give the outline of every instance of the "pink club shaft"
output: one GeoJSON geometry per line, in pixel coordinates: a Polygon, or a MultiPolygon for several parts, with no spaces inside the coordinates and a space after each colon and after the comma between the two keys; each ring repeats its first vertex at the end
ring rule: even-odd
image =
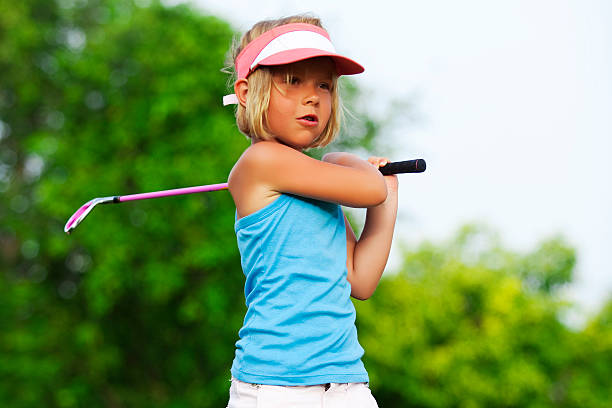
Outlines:
{"type": "Polygon", "coordinates": [[[95,198],[86,203],[70,217],[64,227],[64,231],[69,234],[74,230],[93,209],[98,204],[118,203],[122,202],[149,199],[171,196],[214,191],[228,189],[228,183],[220,183],[218,184],[206,185],[153,192],[136,194],[121,196],[115,196],[95,198]]]}
{"type": "Polygon", "coordinates": [[[121,202],[132,201],[170,196],[206,192],[227,189],[228,185],[227,183],[221,183],[217,184],[208,185],[200,186],[175,189],[147,193],[143,193],[128,195],[118,197],[118,201],[121,202]]]}

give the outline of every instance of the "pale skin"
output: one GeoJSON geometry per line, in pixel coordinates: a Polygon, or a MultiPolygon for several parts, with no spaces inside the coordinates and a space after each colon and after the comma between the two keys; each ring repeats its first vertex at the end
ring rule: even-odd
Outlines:
{"type": "MultiPolygon", "coordinates": [[[[367,161],[349,153],[340,152],[328,153],[320,161],[309,157],[302,152],[323,132],[331,113],[331,99],[330,86],[334,68],[333,62],[326,58],[316,58],[284,66],[292,72],[291,83],[286,82],[284,72],[273,76],[274,84],[271,91],[267,127],[274,136],[272,140],[254,142],[240,157],[231,172],[228,180],[229,190],[234,200],[239,218],[249,215],[274,201],[284,192],[352,207],[367,208],[365,227],[358,241],[345,215],[347,239],[347,278],[351,285],[351,296],[363,300],[368,299],[374,292],[379,282],[388,259],[396,219],[398,183],[397,176],[383,176],[377,169],[390,160],[382,157],[370,157],[367,161]]],[[[246,106],[248,91],[248,79],[236,81],[235,92],[240,104],[246,106]]]]}

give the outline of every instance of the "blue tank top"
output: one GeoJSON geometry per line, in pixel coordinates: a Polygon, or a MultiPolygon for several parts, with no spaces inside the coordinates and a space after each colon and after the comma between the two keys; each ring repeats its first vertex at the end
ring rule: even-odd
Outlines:
{"type": "Polygon", "coordinates": [[[236,221],[235,230],[245,279],[245,296],[247,308],[243,326],[240,330],[231,372],[234,377],[244,382],[274,385],[309,385],[329,383],[368,382],[368,375],[361,360],[364,351],[358,342],[355,324],[356,312],[350,299],[351,287],[347,279],[346,256],[346,233],[343,214],[339,205],[288,194],[281,194],[276,200],[265,207],[236,221]]]}

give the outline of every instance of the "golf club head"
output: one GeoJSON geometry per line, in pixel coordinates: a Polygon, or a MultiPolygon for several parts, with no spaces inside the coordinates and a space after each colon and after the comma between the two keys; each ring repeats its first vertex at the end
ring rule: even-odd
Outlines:
{"type": "Polygon", "coordinates": [[[110,197],[94,198],[79,208],[69,219],[64,227],[64,231],[69,235],[83,220],[93,209],[96,205],[110,203],[114,202],[115,197],[110,197]]]}

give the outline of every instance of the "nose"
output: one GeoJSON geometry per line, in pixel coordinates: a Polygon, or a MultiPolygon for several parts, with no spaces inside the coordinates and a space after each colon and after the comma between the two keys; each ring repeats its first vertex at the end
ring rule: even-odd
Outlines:
{"type": "Polygon", "coordinates": [[[318,92],[318,88],[316,84],[314,83],[310,83],[309,85],[305,86],[305,92],[303,100],[304,105],[318,105],[320,100],[320,98],[318,92]]]}

